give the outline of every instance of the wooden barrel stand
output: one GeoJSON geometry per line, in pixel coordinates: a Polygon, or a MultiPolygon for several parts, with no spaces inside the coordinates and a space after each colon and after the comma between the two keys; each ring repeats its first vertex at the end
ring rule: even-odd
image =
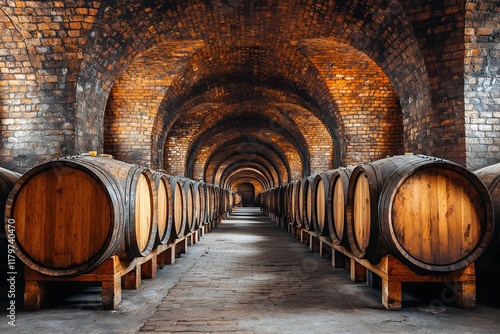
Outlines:
{"type": "Polygon", "coordinates": [[[70,277],[53,276],[45,275],[34,270],[25,265],[25,282],[24,305],[25,310],[38,310],[42,308],[48,296],[47,291],[47,282],[92,282],[101,283],[102,289],[102,305],[104,309],[115,309],[121,301],[122,281],[123,280],[123,289],[138,289],[142,279],[152,279],[156,277],[157,271],[167,265],[175,264],[175,259],[180,257],[182,253],[186,253],[188,245],[192,245],[196,244],[199,237],[199,230],[188,234],[183,237],[164,245],[159,245],[150,252],[147,256],[135,258],[129,262],[123,261],[116,255],[112,256],[106,260],[95,269],[88,273],[70,277]]]}
{"type": "Polygon", "coordinates": [[[382,282],[382,304],[388,310],[400,310],[402,307],[402,283],[435,283],[440,282],[453,284],[454,288],[455,302],[458,307],[465,309],[471,309],[476,307],[476,286],[475,263],[470,264],[464,268],[454,271],[446,273],[435,273],[423,274],[417,273],[404,264],[392,255],[385,255],[378,264],[374,265],[368,260],[355,257],[346,247],[333,243],[325,237],[318,237],[305,229],[294,227],[294,235],[298,235],[301,242],[308,246],[313,251],[322,254],[323,246],[325,244],[332,248],[332,266],[335,268],[348,268],[350,271],[350,279],[354,282],[366,282],[368,270],[380,277],[382,282]]]}

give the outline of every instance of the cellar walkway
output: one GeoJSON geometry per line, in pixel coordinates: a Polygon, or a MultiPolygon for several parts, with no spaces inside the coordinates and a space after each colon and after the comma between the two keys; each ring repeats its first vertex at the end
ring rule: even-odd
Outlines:
{"type": "Polygon", "coordinates": [[[359,283],[351,283],[346,269],[332,269],[331,260],[321,258],[268,219],[256,208],[237,208],[223,223],[205,235],[173,264],[159,271],[155,280],[144,280],[138,291],[123,291],[122,301],[117,310],[103,310],[100,306],[99,292],[90,288],[64,298],[48,308],[33,312],[19,311],[15,327],[8,327],[5,315],[0,323],[0,333],[258,333],[487,333],[500,333],[500,309],[481,305],[473,310],[461,310],[445,304],[451,293],[444,288],[436,294],[437,298],[419,299],[405,293],[402,311],[386,311],[381,304],[381,291],[359,283]]]}

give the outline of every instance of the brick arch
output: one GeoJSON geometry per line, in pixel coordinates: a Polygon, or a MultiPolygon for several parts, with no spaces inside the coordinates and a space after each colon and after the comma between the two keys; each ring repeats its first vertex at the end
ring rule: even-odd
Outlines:
{"type": "MultiPolygon", "coordinates": [[[[385,3],[356,1],[350,2],[337,2],[319,7],[311,7],[291,5],[287,6],[270,3],[252,9],[250,23],[258,16],[261,23],[255,30],[235,31],[241,22],[246,22],[250,18],[237,16],[225,16],[225,20],[219,20],[225,11],[237,14],[242,14],[232,9],[214,7],[210,2],[193,1],[166,5],[150,1],[146,10],[134,2],[116,1],[109,6],[101,8],[98,25],[92,35],[95,43],[89,43],[81,73],[81,87],[94,87],[106,96],[119,72],[129,64],[133,58],[165,40],[204,40],[209,47],[208,54],[228,54],[231,50],[231,45],[261,45],[265,38],[271,36],[277,46],[285,40],[293,47],[301,48],[301,42],[310,38],[333,38],[354,46],[380,64],[396,89],[402,103],[405,120],[413,121],[412,115],[419,115],[419,110],[427,108],[425,104],[428,99],[425,67],[414,36],[400,4],[396,1],[385,3]],[[120,64],[109,61],[101,61],[100,54],[113,54],[120,58],[120,64]],[[214,15],[204,15],[207,24],[201,26],[193,23],[200,18],[192,13],[214,13],[214,15]],[[364,24],[363,20],[372,17],[377,18],[370,24],[364,24]],[[401,54],[396,45],[409,45],[401,54]],[[281,26],[287,26],[286,30],[276,29],[281,26]],[[89,83],[88,78],[97,78],[89,83]],[[308,18],[304,20],[296,20],[301,17],[308,18]],[[418,82],[412,79],[422,77],[418,82]],[[134,8],[132,13],[126,8],[134,8]],[[115,30],[119,32],[106,33],[115,30]],[[182,21],[182,25],[176,23],[182,21]]],[[[82,89],[81,111],[103,109],[99,100],[84,94],[82,89]]],[[[411,126],[406,126],[405,131],[407,139],[411,141],[411,126]]],[[[160,156],[161,147],[152,150],[152,157],[160,156]]],[[[79,138],[85,137],[85,126],[79,128],[79,138]]],[[[157,137],[152,134],[152,145],[156,145],[157,137]]],[[[94,119],[101,119],[99,115],[94,119]]]]}
{"type": "Polygon", "coordinates": [[[244,179],[243,182],[239,182],[236,184],[231,184],[231,189],[236,192],[239,193],[242,197],[242,206],[254,206],[258,205],[255,200],[255,195],[257,194],[255,185],[251,182],[248,181],[244,179]]]}
{"type": "Polygon", "coordinates": [[[236,169],[232,171],[224,177],[221,178],[220,185],[225,188],[230,189],[232,188],[232,183],[237,179],[243,175],[247,175],[246,172],[261,176],[260,177],[261,182],[263,185],[263,187],[267,189],[276,184],[272,182],[273,181],[266,178],[261,169],[260,166],[254,166],[249,165],[245,166],[240,166],[236,169]]]}
{"type": "MultiPolygon", "coordinates": [[[[276,147],[288,145],[290,151],[294,151],[298,153],[300,158],[301,168],[307,174],[310,169],[310,156],[309,147],[305,139],[300,132],[296,131],[295,127],[288,128],[286,125],[282,125],[274,120],[268,118],[264,115],[256,114],[250,114],[244,118],[233,116],[226,118],[212,127],[207,129],[193,141],[187,152],[186,174],[191,175],[193,171],[195,161],[198,157],[198,153],[203,145],[212,140],[218,134],[223,134],[221,139],[226,141],[233,136],[239,137],[245,133],[252,134],[252,136],[248,137],[247,142],[251,143],[255,141],[259,141],[270,142],[270,138],[264,139],[271,134],[276,141],[282,138],[283,144],[273,146],[276,147]],[[231,133],[236,131],[235,136],[231,133]]],[[[288,158],[284,158],[284,162],[287,167],[287,174],[290,175],[288,158]]],[[[287,155],[281,154],[285,157],[287,155]]]]}
{"type": "MultiPolygon", "coordinates": [[[[281,180],[281,176],[279,168],[276,163],[272,160],[273,154],[265,149],[264,153],[256,153],[253,151],[244,151],[238,152],[238,158],[234,157],[234,151],[223,155],[223,157],[215,156],[211,159],[207,165],[207,171],[214,170],[210,175],[210,179],[212,183],[220,184],[222,179],[227,172],[228,169],[238,168],[242,166],[246,167],[251,166],[254,170],[259,170],[269,183],[267,184],[280,184],[281,180]],[[266,156],[265,153],[270,153],[270,156],[266,156]]],[[[254,147],[258,148],[260,147],[256,146],[254,147]]]]}
{"type": "Polygon", "coordinates": [[[235,178],[235,180],[232,184],[232,186],[231,190],[235,191],[236,193],[238,190],[238,186],[241,184],[245,183],[249,183],[253,185],[255,190],[256,194],[260,193],[264,189],[257,179],[253,178],[251,173],[245,173],[240,173],[239,177],[235,178]]]}
{"type": "MultiPolygon", "coordinates": [[[[258,174],[258,171],[254,170],[251,168],[241,168],[231,173],[225,181],[221,183],[222,186],[228,189],[233,189],[234,187],[234,183],[238,180],[243,177],[248,177],[252,175],[253,174],[258,174]]],[[[268,189],[272,188],[272,184],[265,184],[259,189],[268,189]]]]}
{"type": "MultiPolygon", "coordinates": [[[[157,143],[162,143],[172,125],[186,110],[194,107],[198,104],[211,101],[227,104],[229,109],[231,105],[238,105],[246,101],[251,104],[255,101],[281,101],[283,95],[293,97],[294,102],[302,109],[308,111],[321,121],[328,132],[335,147],[336,161],[342,161],[341,154],[344,150],[342,136],[343,128],[339,123],[334,101],[329,93],[327,86],[312,63],[295,49],[282,45],[291,59],[280,59],[273,53],[279,51],[253,47],[244,48],[242,52],[236,51],[230,54],[218,55],[230,63],[217,63],[216,55],[205,57],[212,60],[204,66],[200,66],[207,60],[203,59],[194,60],[192,67],[185,72],[182,83],[177,86],[171,86],[160,106],[153,130],[153,137],[161,138],[157,143]],[[206,75],[200,74],[201,68],[211,69],[206,75]],[[252,60],[253,51],[261,57],[256,60],[252,60]],[[240,64],[247,64],[252,71],[245,70],[240,64]],[[168,112],[177,109],[176,113],[168,112]],[[297,77],[296,73],[302,73],[297,77]],[[203,97],[210,99],[206,101],[203,97]],[[255,64],[248,64],[250,61],[255,64]]],[[[153,152],[160,150],[153,144],[153,152]]]]}
{"type": "Polygon", "coordinates": [[[24,40],[26,34],[15,25],[0,7],[0,34],[2,38],[0,49],[0,122],[2,126],[1,137],[0,156],[3,168],[24,172],[33,164],[40,161],[38,156],[43,151],[43,139],[38,133],[30,134],[35,129],[43,125],[44,119],[36,117],[40,111],[40,88],[36,79],[36,72],[30,60],[30,52],[24,40]],[[8,44],[17,46],[15,48],[9,47],[8,44]],[[14,157],[25,157],[19,160],[14,157]],[[11,140],[12,136],[17,140],[11,140]]]}
{"type": "Polygon", "coordinates": [[[136,58],[118,77],[109,96],[104,117],[104,143],[103,150],[119,159],[133,163],[138,163],[149,166],[151,159],[151,153],[149,149],[153,138],[151,137],[153,122],[159,105],[167,89],[172,82],[179,79],[182,75],[185,64],[200,47],[200,41],[194,41],[188,44],[178,41],[168,41],[161,44],[136,58]]]}
{"type": "MultiPolygon", "coordinates": [[[[199,175],[201,169],[205,178],[209,178],[213,176],[214,170],[208,167],[215,156],[220,152],[228,154],[228,148],[232,146],[232,151],[235,159],[247,148],[251,151],[266,150],[275,160],[279,165],[280,180],[289,180],[294,177],[302,176],[303,171],[309,169],[309,154],[307,146],[301,146],[293,145],[285,131],[277,131],[270,129],[262,130],[262,122],[249,119],[245,124],[230,122],[216,128],[209,130],[203,136],[199,137],[188,153],[189,159],[186,172],[187,175],[199,175]]],[[[303,145],[308,145],[304,141],[303,145]]]]}
{"type": "Polygon", "coordinates": [[[290,178],[291,169],[285,155],[280,146],[251,137],[245,137],[243,138],[234,138],[222,143],[217,143],[216,147],[206,159],[203,166],[203,171],[204,179],[214,183],[219,183],[221,175],[225,168],[233,163],[259,164],[266,173],[272,176],[269,179],[271,184],[280,184],[283,180],[288,181],[290,178]]]}
{"type": "Polygon", "coordinates": [[[368,1],[336,2],[330,17],[334,22],[343,17],[350,17],[355,24],[349,24],[347,30],[346,23],[334,25],[326,34],[340,42],[350,45],[365,54],[378,64],[388,78],[397,93],[403,114],[404,134],[404,150],[422,152],[419,143],[425,142],[425,132],[420,124],[427,124],[432,127],[430,123],[435,123],[435,117],[432,113],[431,86],[424,55],[421,50],[419,41],[407,16],[407,7],[403,7],[402,3],[407,2],[394,0],[386,2],[368,1]]]}
{"type": "Polygon", "coordinates": [[[324,124],[311,113],[293,102],[290,98],[282,99],[276,102],[272,100],[268,102],[243,103],[227,105],[220,103],[207,102],[201,103],[179,117],[168,133],[164,150],[164,169],[180,175],[186,170],[186,175],[190,175],[192,162],[186,162],[189,156],[191,161],[195,158],[191,155],[193,144],[204,142],[207,132],[210,137],[219,124],[233,120],[246,122],[248,119],[257,118],[261,119],[261,131],[271,130],[280,132],[285,130],[291,134],[290,141],[297,142],[303,146],[307,143],[310,153],[311,171],[314,172],[331,169],[334,164],[333,143],[331,137],[324,124]],[[325,153],[329,154],[329,159],[325,159],[325,153]]]}
{"type": "Polygon", "coordinates": [[[76,94],[76,149],[83,151],[93,148],[101,149],[104,145],[103,128],[105,111],[110,92],[119,76],[133,61],[137,57],[148,50],[165,42],[186,39],[192,41],[193,31],[186,27],[181,28],[169,17],[188,17],[187,2],[179,2],[175,4],[151,1],[146,3],[140,0],[114,0],[104,2],[99,11],[87,44],[83,50],[83,58],[78,78],[76,94]]]}
{"type": "Polygon", "coordinates": [[[75,152],[75,108],[75,96],[76,82],[82,54],[81,50],[86,41],[85,37],[90,30],[99,6],[99,1],[71,1],[54,3],[54,1],[5,1],[0,9],[2,36],[1,46],[3,54],[7,59],[2,65],[3,87],[9,87],[8,93],[1,97],[4,111],[9,110],[9,119],[6,123],[8,129],[3,135],[4,139],[0,153],[1,160],[7,168],[23,172],[34,166],[50,159],[75,152]]]}

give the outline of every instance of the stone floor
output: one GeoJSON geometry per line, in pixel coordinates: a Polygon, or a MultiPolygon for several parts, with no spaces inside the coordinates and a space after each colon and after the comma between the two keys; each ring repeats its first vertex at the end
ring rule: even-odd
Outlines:
{"type": "Polygon", "coordinates": [[[238,208],[227,220],[204,236],[172,265],[161,269],[154,280],[144,280],[138,291],[123,291],[122,301],[117,310],[109,311],[101,309],[99,287],[89,287],[76,294],[66,294],[48,308],[34,312],[18,311],[15,327],[8,326],[4,310],[0,327],[0,333],[240,333],[500,333],[500,309],[481,305],[473,310],[461,310],[445,304],[452,297],[446,287],[440,287],[434,295],[419,298],[405,292],[402,311],[386,311],[381,304],[381,291],[359,283],[351,283],[347,270],[331,268],[331,260],[321,258],[261,214],[258,208],[238,208]]]}

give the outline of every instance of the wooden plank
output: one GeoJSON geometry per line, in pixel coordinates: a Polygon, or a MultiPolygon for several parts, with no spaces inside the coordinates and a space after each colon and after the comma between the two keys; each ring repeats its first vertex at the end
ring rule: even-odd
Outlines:
{"type": "Polygon", "coordinates": [[[466,282],[460,281],[454,283],[454,292],[456,299],[456,303],[458,307],[466,309],[471,309],[476,307],[476,286],[475,281],[468,281],[466,282]]]}
{"type": "Polygon", "coordinates": [[[382,303],[386,309],[391,310],[397,310],[401,309],[402,305],[402,286],[401,282],[382,278],[382,303]]]}
{"type": "Polygon", "coordinates": [[[177,249],[181,255],[182,254],[187,253],[188,244],[187,246],[188,241],[188,237],[186,235],[183,239],[179,240],[179,242],[175,245],[177,245],[177,249]]]}
{"type": "Polygon", "coordinates": [[[166,255],[166,264],[167,264],[171,265],[175,263],[176,255],[176,246],[174,243],[168,250],[167,248],[166,255]]]}
{"type": "Polygon", "coordinates": [[[158,261],[157,259],[158,255],[155,254],[151,257],[152,258],[141,265],[141,277],[148,279],[151,279],[155,277],[157,273],[157,265],[158,261]]]}
{"type": "Polygon", "coordinates": [[[137,290],[139,287],[141,283],[141,265],[135,267],[135,268],[124,275],[124,288],[127,289],[133,289],[137,290]]]}
{"type": "Polygon", "coordinates": [[[40,310],[43,306],[43,302],[46,296],[46,286],[44,282],[38,281],[31,281],[25,280],[24,304],[24,310],[40,310]]]}
{"type": "Polygon", "coordinates": [[[112,280],[103,280],[101,284],[102,286],[102,304],[104,309],[115,309],[121,301],[121,276],[115,275],[112,280]]]}
{"type": "Polygon", "coordinates": [[[365,282],[366,280],[366,268],[351,258],[350,261],[350,277],[352,282],[365,282]]]}
{"type": "Polygon", "coordinates": [[[332,247],[332,267],[335,268],[345,268],[346,266],[346,257],[343,253],[336,249],[332,247]]]}

